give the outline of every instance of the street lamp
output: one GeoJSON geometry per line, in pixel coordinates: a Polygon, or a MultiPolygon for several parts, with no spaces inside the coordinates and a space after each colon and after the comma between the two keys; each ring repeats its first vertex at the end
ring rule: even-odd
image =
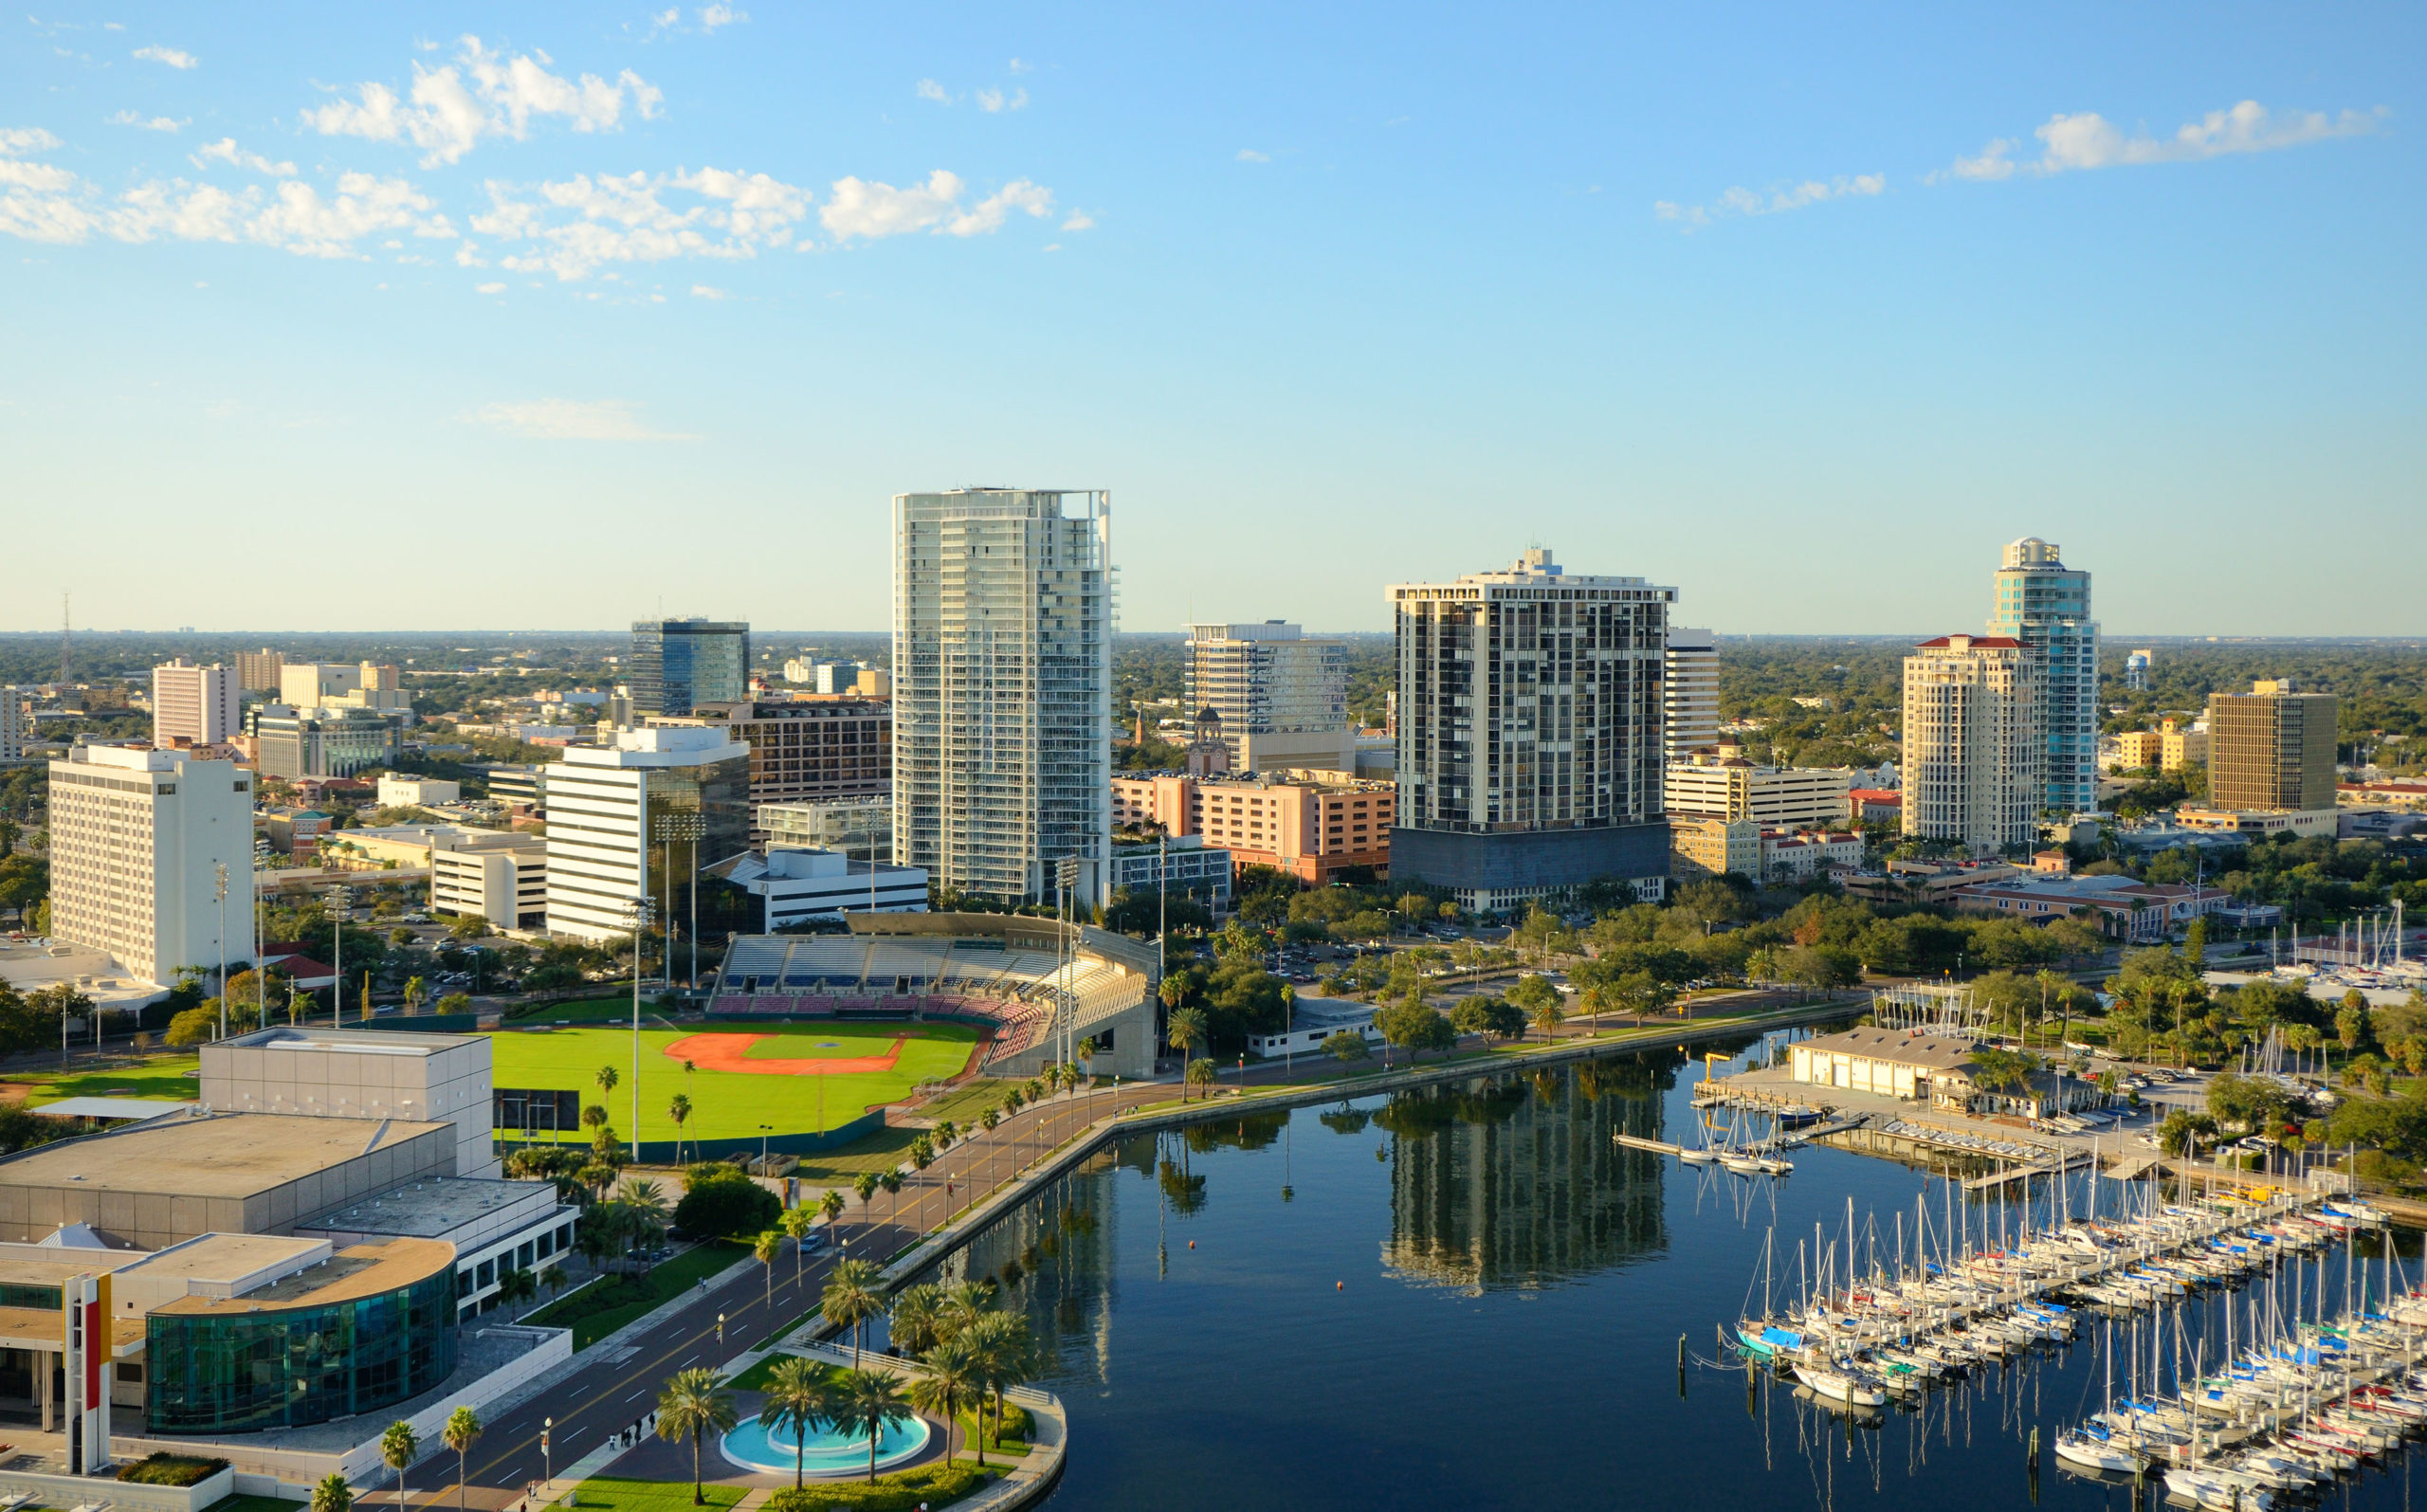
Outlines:
{"type": "Polygon", "coordinates": [[[333,924],[333,1026],[341,1027],[344,975],[342,964],[342,925],[350,914],[353,893],[350,887],[340,884],[330,888],[327,893],[333,924]]]}
{"type": "Polygon", "coordinates": [[[631,1131],[632,1161],[636,1166],[641,1162],[640,1116],[640,991],[643,932],[653,915],[653,904],[645,893],[628,900],[628,904],[631,917],[634,955],[632,984],[631,1054],[631,1084],[632,1119],[631,1131]]]}
{"type": "Polygon", "coordinates": [[[720,1361],[721,1359],[724,1346],[724,1337],[726,1319],[725,1314],[721,1311],[717,1317],[716,1324],[719,1355],[720,1361]]]}
{"type": "Polygon", "coordinates": [[[758,1126],[762,1136],[761,1175],[771,1175],[769,1161],[769,1139],[773,1125],[763,1123],[758,1126]]]}
{"type": "Polygon", "coordinates": [[[539,1442],[543,1456],[543,1473],[548,1483],[553,1481],[551,1440],[553,1426],[553,1416],[543,1418],[543,1425],[539,1442]]]}

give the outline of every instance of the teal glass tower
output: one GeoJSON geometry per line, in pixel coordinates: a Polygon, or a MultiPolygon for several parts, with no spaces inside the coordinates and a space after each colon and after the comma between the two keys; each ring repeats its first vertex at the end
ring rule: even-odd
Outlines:
{"type": "Polygon", "coordinates": [[[1997,604],[1989,622],[1991,635],[2016,638],[2040,665],[2038,691],[2043,811],[2059,818],[2096,811],[2098,627],[2091,617],[2091,574],[2065,567],[2056,544],[2027,537],[2004,547],[2003,564],[1996,575],[1997,604]]]}

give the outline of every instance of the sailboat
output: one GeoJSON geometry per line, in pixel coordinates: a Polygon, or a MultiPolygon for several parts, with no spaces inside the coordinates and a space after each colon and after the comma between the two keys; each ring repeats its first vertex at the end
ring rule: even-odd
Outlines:
{"type": "MultiPolygon", "coordinates": [[[[2127,1442],[2114,1435],[2104,1421],[2093,1419],[2077,1429],[2059,1433],[2054,1451],[2060,1462],[2089,1471],[2134,1473],[2145,1467],[2148,1456],[2127,1442]]],[[[2105,1353],[2104,1414],[2113,1412],[2112,1382],[2112,1321],[2108,1321],[2105,1353]]]]}
{"type": "Polygon", "coordinates": [[[1844,1367],[1834,1361],[1825,1363],[1797,1359],[1791,1368],[1797,1379],[1816,1395],[1855,1408],[1870,1409],[1883,1408],[1889,1400],[1889,1392],[1871,1376],[1844,1367]]]}

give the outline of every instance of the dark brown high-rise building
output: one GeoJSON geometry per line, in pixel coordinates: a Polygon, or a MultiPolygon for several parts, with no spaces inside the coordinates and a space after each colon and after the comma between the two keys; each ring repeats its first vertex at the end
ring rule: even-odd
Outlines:
{"type": "Polygon", "coordinates": [[[2296,692],[2290,682],[2260,681],[2249,694],[2212,694],[2208,704],[2209,806],[2218,811],[2330,811],[2336,807],[2337,699],[2330,694],[2296,692]]]}

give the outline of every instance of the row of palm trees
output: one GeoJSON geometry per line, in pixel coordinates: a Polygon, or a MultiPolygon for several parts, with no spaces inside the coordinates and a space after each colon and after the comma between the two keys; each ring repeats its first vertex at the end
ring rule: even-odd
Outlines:
{"type": "MultiPolygon", "coordinates": [[[[979,1413],[978,1466],[984,1466],[987,1403],[993,1406],[993,1433],[1001,1435],[1006,1390],[1031,1378],[1038,1367],[1038,1354],[1025,1317],[1000,1310],[993,1283],[981,1281],[908,1287],[886,1306],[878,1265],[868,1260],[838,1261],[820,1297],[825,1318],[852,1334],[853,1364],[848,1371],[798,1357],[779,1360],[769,1373],[758,1421],[773,1432],[789,1430],[795,1442],[795,1486],[805,1484],[806,1440],[812,1432],[832,1430],[869,1441],[868,1480],[874,1482],[884,1432],[923,1412],[941,1420],[946,1428],[946,1464],[956,1455],[955,1434],[962,1413],[979,1413]],[[866,1324],[889,1314],[893,1349],[917,1358],[923,1369],[911,1377],[863,1362],[866,1324]]],[[[735,1428],[739,1416],[730,1382],[714,1367],[694,1367],[671,1376],[659,1395],[657,1433],[672,1443],[689,1439],[694,1457],[694,1503],[703,1504],[703,1441],[735,1428]]],[[[759,1258],[772,1268],[782,1235],[774,1230],[761,1237],[759,1258]]]]}
{"type": "MultiPolygon", "coordinates": [[[[458,1406],[444,1422],[439,1437],[446,1448],[458,1455],[458,1512],[465,1512],[468,1451],[486,1428],[470,1406],[458,1406]]],[[[410,1506],[404,1475],[423,1452],[422,1441],[409,1422],[398,1419],[384,1431],[379,1441],[382,1461],[396,1472],[398,1506],[410,1506]]],[[[351,1512],[355,1496],[342,1472],[332,1472],[316,1485],[309,1499],[310,1512],[351,1512]]]]}

